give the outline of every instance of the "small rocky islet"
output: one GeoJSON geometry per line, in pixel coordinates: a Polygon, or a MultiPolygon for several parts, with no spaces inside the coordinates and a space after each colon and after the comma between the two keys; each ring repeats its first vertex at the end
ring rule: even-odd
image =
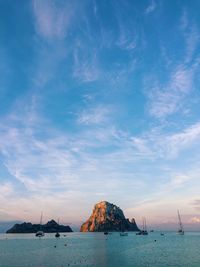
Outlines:
{"type": "Polygon", "coordinates": [[[66,232],[73,232],[70,226],[61,225],[56,222],[55,220],[52,220],[43,225],[39,224],[33,224],[29,222],[25,222],[21,224],[16,224],[5,233],[35,233],[38,231],[42,231],[46,233],[66,232]]]}
{"type": "Polygon", "coordinates": [[[129,221],[129,219],[125,218],[123,211],[118,207],[117,206],[106,201],[102,201],[102,202],[96,204],[90,217],[85,223],[83,223],[80,229],[81,232],[101,232],[110,231],[114,232],[125,231],[139,231],[139,228],[138,228],[134,218],[129,221]]]}

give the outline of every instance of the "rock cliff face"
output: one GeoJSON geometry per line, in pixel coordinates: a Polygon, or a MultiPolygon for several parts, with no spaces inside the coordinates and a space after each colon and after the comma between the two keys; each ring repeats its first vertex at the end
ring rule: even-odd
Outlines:
{"type": "Polygon", "coordinates": [[[46,224],[42,225],[38,224],[27,223],[25,222],[21,224],[16,224],[10,229],[5,233],[35,233],[40,230],[45,232],[46,233],[63,232],[72,232],[72,229],[68,226],[61,225],[57,224],[53,219],[46,224]]]}
{"type": "Polygon", "coordinates": [[[118,207],[115,205],[105,201],[103,201],[97,204],[96,204],[90,217],[81,227],[80,231],[83,232],[91,232],[112,231],[139,231],[139,230],[134,219],[133,218],[130,223],[129,219],[126,219],[125,217],[122,210],[118,207]]]}

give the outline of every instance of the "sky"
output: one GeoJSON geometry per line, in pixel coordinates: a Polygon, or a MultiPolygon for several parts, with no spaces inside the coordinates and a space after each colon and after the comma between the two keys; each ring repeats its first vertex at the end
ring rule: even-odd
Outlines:
{"type": "Polygon", "coordinates": [[[72,225],[79,225],[87,219],[91,212],[95,203],[106,200],[122,208],[127,218],[134,217],[139,225],[144,215],[149,225],[167,226],[171,225],[177,228],[177,209],[179,209],[184,224],[197,229],[200,225],[200,95],[200,30],[199,1],[169,0],[137,0],[76,0],[72,1],[56,0],[23,0],[19,1],[7,0],[0,0],[0,137],[0,221],[4,222],[13,220],[39,222],[41,210],[44,214],[44,221],[60,218],[61,223],[72,225]]]}

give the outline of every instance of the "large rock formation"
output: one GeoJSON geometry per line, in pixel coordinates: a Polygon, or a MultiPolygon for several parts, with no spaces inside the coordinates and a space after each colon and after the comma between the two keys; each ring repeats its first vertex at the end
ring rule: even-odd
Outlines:
{"type": "Polygon", "coordinates": [[[125,217],[122,210],[118,207],[115,205],[105,201],[103,201],[97,204],[96,204],[90,217],[86,222],[82,224],[80,231],[83,232],[91,232],[112,231],[139,231],[139,230],[134,219],[133,218],[130,223],[129,219],[126,219],[125,217]]]}
{"type": "Polygon", "coordinates": [[[45,232],[46,233],[64,232],[72,232],[72,229],[68,226],[60,225],[53,220],[51,220],[46,224],[42,225],[38,224],[27,223],[25,222],[21,224],[16,224],[10,229],[5,233],[35,233],[40,230],[45,232]]]}

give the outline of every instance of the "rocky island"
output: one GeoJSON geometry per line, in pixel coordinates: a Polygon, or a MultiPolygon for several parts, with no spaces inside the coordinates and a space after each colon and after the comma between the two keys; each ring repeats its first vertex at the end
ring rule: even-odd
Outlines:
{"type": "Polygon", "coordinates": [[[37,224],[33,224],[29,222],[27,223],[25,222],[21,224],[16,224],[5,233],[35,233],[38,231],[42,231],[46,233],[66,232],[73,232],[71,228],[68,226],[60,225],[53,220],[50,221],[43,225],[37,224]]]}
{"type": "Polygon", "coordinates": [[[102,201],[102,202],[96,204],[94,207],[92,214],[88,220],[84,223],[82,225],[80,231],[83,232],[95,232],[114,231],[139,231],[139,229],[134,219],[131,220],[131,222],[126,218],[125,217],[122,210],[118,207],[117,206],[106,201],[102,201]]]}

